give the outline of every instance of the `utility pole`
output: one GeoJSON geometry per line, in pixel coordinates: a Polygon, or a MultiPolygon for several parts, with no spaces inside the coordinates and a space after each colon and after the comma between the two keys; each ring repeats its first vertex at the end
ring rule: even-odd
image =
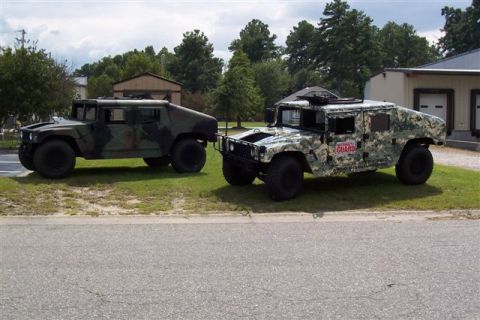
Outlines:
{"type": "Polygon", "coordinates": [[[21,37],[19,38],[15,38],[16,42],[21,44],[21,48],[23,49],[26,42],[25,37],[26,33],[28,33],[24,30],[26,29],[20,29],[22,30],[17,30],[16,32],[21,34],[21,37]]]}

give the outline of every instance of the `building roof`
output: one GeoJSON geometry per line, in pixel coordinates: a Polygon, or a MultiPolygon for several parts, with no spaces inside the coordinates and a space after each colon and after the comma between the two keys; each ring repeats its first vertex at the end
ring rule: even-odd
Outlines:
{"type": "MultiPolygon", "coordinates": [[[[480,69],[447,69],[413,68],[386,68],[383,72],[387,71],[394,72],[400,72],[412,74],[431,74],[452,75],[480,75],[480,69]]],[[[372,76],[380,74],[380,72],[372,76]]]]}
{"type": "Polygon", "coordinates": [[[480,48],[466,52],[434,62],[419,66],[416,68],[425,69],[438,69],[471,70],[480,70],[480,48]]]}
{"type": "Polygon", "coordinates": [[[174,80],[172,80],[162,76],[149,72],[143,72],[145,73],[138,74],[134,76],[114,83],[113,85],[114,85],[128,81],[141,77],[146,75],[154,77],[162,80],[176,84],[180,86],[183,86],[183,84],[174,80]]]}
{"type": "Polygon", "coordinates": [[[332,96],[335,97],[339,97],[326,89],[318,86],[314,86],[312,87],[307,87],[296,92],[288,96],[277,102],[275,103],[277,104],[294,101],[302,100],[299,96],[305,96],[322,95],[327,94],[332,96]]]}
{"type": "Polygon", "coordinates": [[[87,86],[87,82],[88,78],[86,77],[74,77],[73,79],[76,85],[79,86],[87,86]]]}

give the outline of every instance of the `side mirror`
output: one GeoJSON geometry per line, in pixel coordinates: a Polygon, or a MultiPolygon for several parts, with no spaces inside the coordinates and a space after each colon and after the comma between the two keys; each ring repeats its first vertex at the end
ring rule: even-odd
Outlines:
{"type": "Polygon", "coordinates": [[[330,132],[335,133],[336,129],[336,123],[335,119],[331,118],[328,118],[328,132],[330,132]]]}
{"type": "Polygon", "coordinates": [[[266,108],[265,110],[264,117],[264,121],[267,123],[271,123],[275,122],[275,109],[270,108],[266,108]]]}

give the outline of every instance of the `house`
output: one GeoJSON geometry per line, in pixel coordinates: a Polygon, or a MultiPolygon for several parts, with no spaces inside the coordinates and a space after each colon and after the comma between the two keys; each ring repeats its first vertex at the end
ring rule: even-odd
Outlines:
{"type": "Polygon", "coordinates": [[[75,77],[73,78],[74,82],[75,98],[76,99],[86,99],[88,95],[87,92],[87,77],[75,77]]]}
{"type": "Polygon", "coordinates": [[[364,94],[366,99],[388,101],[426,113],[438,116],[445,120],[447,125],[447,145],[476,150],[480,150],[480,48],[471,51],[428,64],[413,68],[388,68],[374,75],[367,81],[364,94]]]}
{"type": "Polygon", "coordinates": [[[150,97],[154,99],[164,100],[168,100],[177,105],[181,105],[182,84],[173,80],[148,72],[146,72],[118,82],[114,83],[113,88],[113,93],[114,97],[122,97],[143,96],[150,97]]]}

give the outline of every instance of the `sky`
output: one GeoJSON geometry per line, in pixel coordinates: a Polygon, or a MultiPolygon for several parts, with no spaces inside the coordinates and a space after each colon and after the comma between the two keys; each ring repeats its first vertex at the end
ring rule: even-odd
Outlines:
{"type": "MultiPolygon", "coordinates": [[[[188,0],[148,0],[144,1],[126,0],[74,0],[70,1],[50,0],[46,1],[12,0],[0,0],[0,46],[14,46],[15,38],[20,36],[17,30],[26,29],[27,38],[38,41],[37,47],[46,49],[58,60],[66,60],[74,68],[96,61],[105,56],[119,54],[136,48],[140,50],[152,44],[156,51],[165,46],[171,51],[176,46],[181,43],[184,32],[199,29],[205,33],[215,48],[214,55],[227,61],[231,55],[228,48],[232,40],[239,37],[239,33],[249,21],[255,18],[267,23],[271,32],[277,35],[277,45],[285,45],[286,38],[295,25],[302,20],[306,20],[314,24],[318,23],[327,1],[295,0],[237,0],[233,1],[221,0],[200,1],[188,0]]],[[[440,10],[445,6],[464,8],[471,4],[471,0],[349,0],[349,5],[353,8],[361,10],[373,19],[374,24],[381,27],[388,21],[413,24],[419,34],[434,42],[440,38],[444,20],[440,10]]]]}

